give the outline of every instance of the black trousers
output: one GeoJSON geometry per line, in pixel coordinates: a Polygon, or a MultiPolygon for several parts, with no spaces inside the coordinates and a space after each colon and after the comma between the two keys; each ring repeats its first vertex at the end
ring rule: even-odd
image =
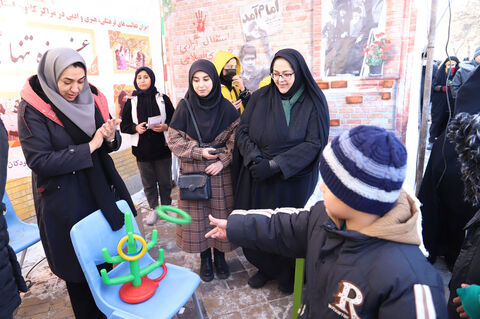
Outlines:
{"type": "Polygon", "coordinates": [[[160,193],[161,205],[171,205],[172,178],[171,173],[171,168],[172,162],[171,157],[153,161],[141,162],[137,161],[137,165],[141,176],[142,183],[147,200],[151,209],[159,206],[158,197],[160,193]]]}
{"type": "Polygon", "coordinates": [[[94,299],[88,286],[87,282],[77,283],[70,282],[66,282],[67,289],[75,316],[75,318],[80,319],[102,319],[107,317],[98,309],[95,303],[94,299]]]}
{"type": "MultiPolygon", "coordinates": [[[[85,278],[85,281],[79,283],[77,282],[66,282],[67,289],[75,316],[76,319],[103,319],[107,317],[98,309],[95,303],[93,296],[87,283],[85,278]]],[[[105,263],[96,266],[99,271],[104,267],[108,272],[113,268],[111,264],[105,263]]]]}
{"type": "Polygon", "coordinates": [[[267,277],[271,279],[276,279],[279,285],[287,286],[292,285],[294,281],[295,267],[295,259],[265,252],[257,250],[246,248],[242,248],[245,256],[248,261],[256,267],[257,267],[262,274],[267,277]]]}

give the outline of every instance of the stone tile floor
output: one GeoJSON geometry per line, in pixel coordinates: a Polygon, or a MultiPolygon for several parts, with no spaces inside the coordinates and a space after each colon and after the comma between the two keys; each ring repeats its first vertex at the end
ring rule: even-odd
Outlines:
{"type": "MultiPolygon", "coordinates": [[[[201,282],[197,289],[197,293],[202,309],[204,317],[210,319],[239,319],[248,318],[283,319],[292,317],[292,311],[293,295],[288,295],[279,291],[275,282],[270,282],[263,288],[253,290],[247,284],[248,277],[255,273],[255,268],[247,262],[240,248],[225,255],[231,271],[231,276],[226,280],[214,280],[208,283],[201,282]]],[[[44,257],[42,246],[38,243],[29,249],[23,267],[23,274],[34,283],[30,290],[22,296],[22,303],[13,317],[17,319],[74,318],[64,282],[51,273],[46,260],[41,261],[32,271],[28,273],[32,266],[44,257]]],[[[175,225],[159,219],[154,227],[158,230],[158,241],[156,246],[150,250],[152,257],[157,258],[158,248],[163,248],[166,262],[187,267],[198,273],[200,265],[199,255],[186,253],[180,250],[175,243],[175,225]]],[[[177,316],[181,319],[198,318],[191,298],[177,316]]],[[[144,197],[134,199],[143,218],[147,217],[148,206],[144,197]]],[[[146,240],[149,241],[153,227],[145,226],[146,240]]]]}

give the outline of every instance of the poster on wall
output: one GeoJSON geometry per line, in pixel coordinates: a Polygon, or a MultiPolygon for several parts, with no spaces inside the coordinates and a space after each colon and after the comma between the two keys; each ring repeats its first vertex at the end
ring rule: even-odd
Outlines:
{"type": "Polygon", "coordinates": [[[115,86],[114,84],[114,91],[115,113],[115,117],[117,118],[121,118],[121,114],[124,106],[126,102],[132,95],[132,93],[135,89],[133,85],[120,84],[116,84],[115,86]]]}
{"type": "Polygon", "coordinates": [[[240,10],[240,17],[243,31],[246,41],[250,41],[262,38],[267,35],[271,35],[279,33],[282,31],[282,16],[281,16],[279,0],[265,0],[263,1],[259,1],[250,5],[242,7],[240,10]]]}
{"type": "Polygon", "coordinates": [[[327,0],[322,3],[322,21],[325,21],[322,30],[322,37],[325,42],[325,57],[324,72],[325,76],[337,76],[348,75],[359,76],[365,67],[364,54],[365,46],[372,40],[380,21],[383,10],[384,0],[327,0]]]}
{"type": "Polygon", "coordinates": [[[113,68],[115,73],[134,73],[137,68],[144,66],[152,67],[152,61],[150,45],[148,37],[139,35],[125,34],[118,31],[113,31],[109,30],[110,46],[112,52],[114,64],[113,68]]]}
{"type": "Polygon", "coordinates": [[[0,117],[7,131],[8,141],[10,147],[9,152],[7,170],[7,178],[9,179],[14,177],[16,178],[28,176],[30,175],[30,170],[27,166],[18,138],[18,130],[17,119],[18,109],[21,98],[18,92],[0,92],[0,117]]]}
{"type": "Polygon", "coordinates": [[[94,31],[89,29],[46,24],[40,23],[28,22],[25,27],[16,29],[11,27],[8,32],[0,32],[0,56],[1,74],[16,75],[28,75],[36,73],[37,66],[44,53],[51,48],[62,47],[69,47],[74,49],[79,52],[86,61],[89,75],[99,75],[98,68],[98,59],[95,44],[94,31]]]}

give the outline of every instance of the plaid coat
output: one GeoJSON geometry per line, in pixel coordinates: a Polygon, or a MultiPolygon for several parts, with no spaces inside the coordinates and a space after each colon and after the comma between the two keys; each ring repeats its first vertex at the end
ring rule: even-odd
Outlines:
{"type": "MultiPolygon", "coordinates": [[[[240,120],[236,120],[225,130],[221,133],[211,142],[205,145],[227,144],[223,152],[219,154],[219,159],[222,163],[224,167],[220,173],[215,176],[210,176],[211,184],[212,196],[210,200],[187,201],[178,199],[178,207],[192,216],[192,222],[187,225],[177,225],[176,240],[178,246],[186,252],[193,253],[198,253],[212,247],[224,252],[231,251],[237,247],[226,240],[213,239],[211,238],[207,239],[203,236],[214,227],[209,224],[208,215],[212,214],[213,217],[226,219],[231,213],[233,206],[233,194],[230,163],[231,165],[235,131],[240,120]]],[[[206,167],[198,141],[188,135],[182,131],[171,128],[168,131],[169,134],[168,145],[171,150],[180,160],[180,171],[183,173],[204,171],[206,167]]]]}

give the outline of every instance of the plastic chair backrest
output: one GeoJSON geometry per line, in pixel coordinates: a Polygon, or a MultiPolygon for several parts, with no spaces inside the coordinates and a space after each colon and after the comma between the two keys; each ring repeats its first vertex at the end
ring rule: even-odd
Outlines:
{"type": "MultiPolygon", "coordinates": [[[[119,231],[113,231],[100,210],[97,210],[80,221],[72,227],[71,232],[72,243],[76,251],[77,257],[86,277],[98,306],[105,314],[111,312],[111,308],[107,306],[102,296],[97,293],[103,283],[96,266],[105,262],[102,253],[102,248],[107,248],[111,256],[118,256],[117,247],[119,240],[127,234],[124,226],[119,231]]],[[[122,212],[131,212],[130,208],[124,200],[117,201],[117,205],[122,212]]],[[[131,219],[134,227],[134,233],[140,234],[139,230],[134,218],[131,219]]],[[[147,252],[140,260],[144,258],[150,258],[147,252]]]]}
{"type": "MultiPolygon", "coordinates": [[[[102,248],[107,248],[111,256],[118,256],[117,247],[118,243],[126,234],[125,227],[117,231],[112,230],[100,210],[98,210],[83,219],[73,226],[70,233],[72,241],[76,254],[98,308],[109,318],[172,318],[192,296],[200,319],[204,318],[195,291],[200,282],[199,276],[186,268],[167,264],[168,269],[167,274],[161,282],[154,295],[148,300],[138,304],[128,304],[122,301],[119,296],[120,285],[104,285],[96,265],[105,263],[101,252],[102,248]]],[[[113,278],[130,273],[129,263],[124,262],[117,265],[109,274],[113,278]]],[[[139,260],[140,267],[144,267],[154,262],[147,251],[139,260]]],[[[123,200],[116,203],[122,212],[131,212],[128,204],[123,200]]],[[[160,276],[162,272],[160,267],[150,274],[152,279],[160,276]]],[[[139,230],[134,218],[132,218],[134,232],[139,234],[139,230]]]]}
{"type": "Polygon", "coordinates": [[[6,207],[5,217],[9,234],[10,239],[9,244],[13,249],[16,254],[36,243],[40,240],[40,236],[37,224],[29,224],[22,221],[17,215],[6,191],[2,199],[2,201],[6,207]]]}

